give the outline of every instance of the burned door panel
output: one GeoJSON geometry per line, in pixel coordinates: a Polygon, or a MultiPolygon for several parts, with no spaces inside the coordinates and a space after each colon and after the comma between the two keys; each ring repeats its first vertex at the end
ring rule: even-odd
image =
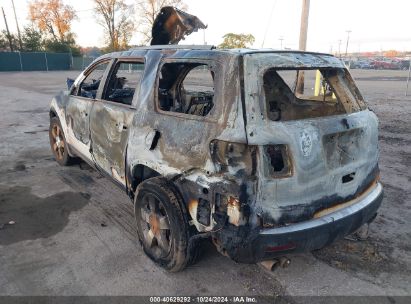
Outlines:
{"type": "Polygon", "coordinates": [[[118,105],[114,105],[110,103],[101,101],[96,101],[92,108],[90,128],[91,132],[91,146],[93,158],[97,165],[122,184],[125,184],[125,152],[128,140],[134,109],[132,109],[118,105]]]}
{"type": "Polygon", "coordinates": [[[93,102],[93,100],[83,98],[79,97],[70,96],[66,108],[66,120],[69,127],[72,131],[76,139],[84,144],[88,144],[90,139],[89,124],[89,115],[93,102]]]}
{"type": "Polygon", "coordinates": [[[144,64],[142,59],[124,59],[116,62],[107,78],[101,100],[95,102],[92,108],[90,130],[91,128],[91,147],[94,160],[98,166],[120,183],[125,185],[125,154],[129,136],[129,132],[132,127],[132,123],[135,110],[133,104],[134,96],[139,94],[140,83],[144,70],[144,64]]]}
{"type": "MultiPolygon", "coordinates": [[[[72,90],[66,105],[66,121],[68,128],[72,131],[69,133],[73,134],[76,140],[83,144],[88,145],[90,138],[90,128],[89,124],[90,118],[90,112],[93,104],[97,96],[97,92],[101,87],[101,81],[107,69],[109,62],[108,60],[97,64],[88,71],[83,80],[80,81],[72,90]]],[[[75,141],[70,143],[75,146],[75,141]]]]}
{"type": "Polygon", "coordinates": [[[161,67],[157,83],[157,97],[154,102],[158,109],[151,127],[160,133],[158,144],[158,148],[169,165],[182,171],[194,168],[203,169],[209,156],[209,150],[208,143],[217,136],[218,127],[216,117],[221,106],[221,99],[214,94],[216,84],[215,77],[221,77],[216,75],[213,61],[174,60],[165,62],[161,67]]]}
{"type": "Polygon", "coordinates": [[[131,132],[127,155],[128,163],[131,172],[133,167],[139,164],[149,167],[165,176],[171,176],[195,169],[207,174],[216,173],[215,166],[210,157],[210,143],[215,139],[245,142],[245,135],[241,107],[237,69],[237,58],[224,53],[218,54],[211,53],[200,60],[195,52],[192,56],[187,56],[186,52],[171,54],[162,54],[157,51],[150,51],[146,59],[146,72],[141,85],[141,95],[138,101],[134,127],[131,132]],[[207,81],[199,83],[205,94],[184,94],[186,100],[193,100],[193,105],[167,102],[160,104],[158,99],[169,100],[175,95],[166,93],[173,87],[173,81],[167,82],[160,73],[162,56],[167,58],[163,61],[173,64],[181,63],[185,67],[196,67],[190,75],[188,68],[182,75],[183,79],[187,74],[190,81],[184,88],[187,92],[197,87],[195,81],[202,73],[207,73],[207,81]],[[209,86],[214,76],[214,95],[211,100],[212,107],[204,105],[211,105],[209,90],[203,86],[209,86]],[[151,151],[152,141],[156,138],[156,144],[151,151]],[[162,81],[159,91],[158,83],[161,77],[162,81]],[[204,70],[200,71],[202,65],[207,65],[204,70]],[[187,110],[192,114],[187,114],[187,110]]]}

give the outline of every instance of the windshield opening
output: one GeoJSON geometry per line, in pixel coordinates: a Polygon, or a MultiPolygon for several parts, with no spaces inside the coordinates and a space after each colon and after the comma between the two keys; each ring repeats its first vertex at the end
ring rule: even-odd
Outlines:
{"type": "Polygon", "coordinates": [[[302,119],[336,115],[356,112],[365,108],[362,98],[349,75],[344,69],[340,68],[302,69],[282,69],[268,68],[263,75],[263,83],[267,115],[269,119],[276,121],[282,121],[302,119]]]}

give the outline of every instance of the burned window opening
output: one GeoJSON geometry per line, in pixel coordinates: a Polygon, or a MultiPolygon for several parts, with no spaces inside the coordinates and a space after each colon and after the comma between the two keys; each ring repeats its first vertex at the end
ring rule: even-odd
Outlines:
{"type": "Polygon", "coordinates": [[[102,99],[127,105],[131,105],[133,100],[134,94],[140,82],[141,77],[144,70],[144,63],[138,62],[118,62],[115,67],[107,83],[102,99]]]}
{"type": "Polygon", "coordinates": [[[86,77],[81,83],[78,90],[74,89],[72,91],[73,94],[77,94],[79,96],[92,99],[95,99],[100,83],[107,68],[109,63],[108,61],[104,62],[96,65],[93,69],[86,77]]]}
{"type": "Polygon", "coordinates": [[[267,115],[270,120],[277,121],[285,121],[336,115],[355,112],[361,110],[361,102],[357,90],[350,87],[345,70],[333,68],[315,69],[290,69],[284,70],[271,68],[266,71],[263,76],[263,86],[266,103],[267,115]],[[297,84],[298,74],[304,71],[304,80],[303,93],[297,93],[297,84]]]}
{"type": "Polygon", "coordinates": [[[177,63],[167,63],[163,65],[160,74],[158,92],[158,104],[160,109],[164,111],[180,113],[198,116],[207,116],[210,112],[214,105],[213,101],[214,97],[214,73],[206,63],[185,63],[179,62],[177,63]]]}

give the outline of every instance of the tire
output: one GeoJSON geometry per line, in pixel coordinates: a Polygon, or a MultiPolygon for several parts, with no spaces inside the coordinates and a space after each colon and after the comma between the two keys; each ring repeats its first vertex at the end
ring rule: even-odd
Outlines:
{"type": "Polygon", "coordinates": [[[68,151],[66,139],[62,128],[59,119],[56,117],[50,118],[49,137],[51,149],[56,160],[59,165],[63,166],[67,166],[75,163],[75,158],[70,157],[68,151]]]}
{"type": "Polygon", "coordinates": [[[139,240],[146,255],[158,265],[170,272],[177,272],[183,270],[194,258],[196,251],[189,244],[189,229],[187,212],[182,203],[182,199],[176,189],[167,181],[163,178],[159,177],[154,177],[143,182],[137,187],[134,203],[134,213],[137,225],[137,231],[139,240]]]}

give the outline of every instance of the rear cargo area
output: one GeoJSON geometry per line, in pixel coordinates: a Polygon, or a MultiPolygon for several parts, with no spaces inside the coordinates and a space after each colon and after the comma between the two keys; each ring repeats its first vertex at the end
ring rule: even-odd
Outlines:
{"type": "Polygon", "coordinates": [[[317,212],[353,199],[370,188],[378,177],[378,120],[374,113],[368,110],[362,97],[348,71],[338,59],[327,55],[300,53],[259,53],[245,56],[244,65],[246,118],[248,143],[259,147],[258,177],[259,181],[255,204],[265,227],[272,227],[311,219],[317,212]]]}

